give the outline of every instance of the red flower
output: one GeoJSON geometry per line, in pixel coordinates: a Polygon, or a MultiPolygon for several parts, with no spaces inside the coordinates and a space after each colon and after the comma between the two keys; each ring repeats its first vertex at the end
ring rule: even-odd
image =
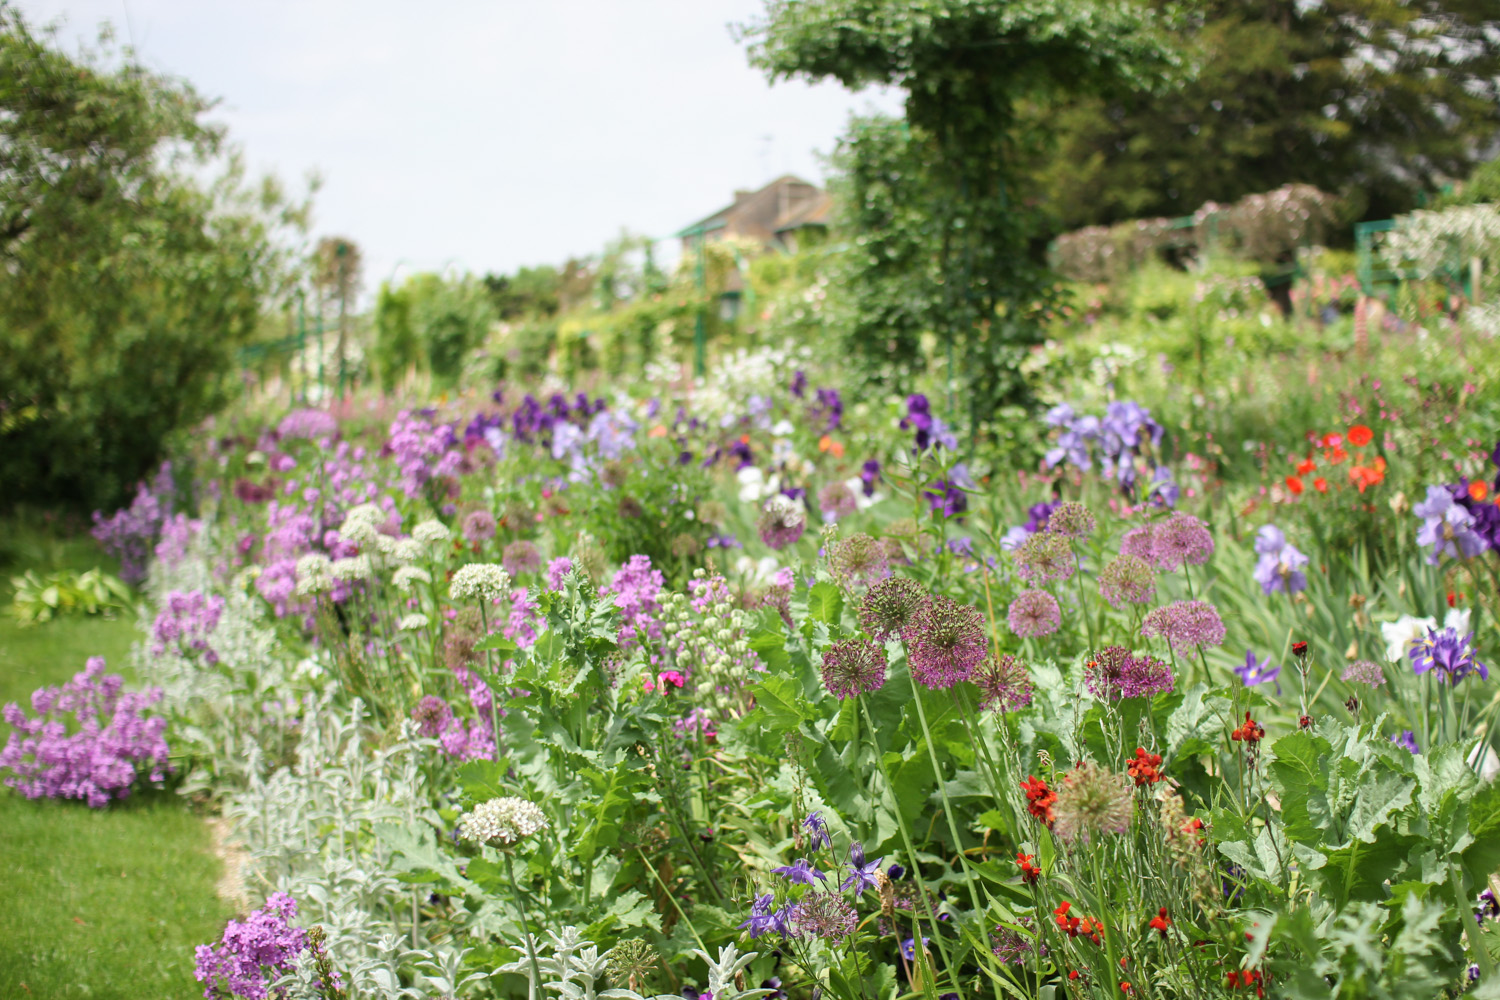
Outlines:
{"type": "Polygon", "coordinates": [[[1171,922],[1168,916],[1166,907],[1160,907],[1157,915],[1147,924],[1150,928],[1159,931],[1162,937],[1165,938],[1171,922]]]}
{"type": "Polygon", "coordinates": [[[1072,936],[1076,936],[1081,922],[1080,918],[1071,918],[1067,916],[1071,906],[1070,901],[1063,901],[1053,912],[1059,930],[1072,936]]]}
{"type": "Polygon", "coordinates": [[[1042,871],[1032,863],[1034,855],[1017,852],[1017,862],[1021,870],[1024,884],[1036,884],[1042,871]]]}
{"type": "Polygon", "coordinates": [[[1300,495],[1304,490],[1304,485],[1301,479],[1295,476],[1287,476],[1285,482],[1287,487],[1293,495],[1300,495]]]}
{"type": "Polygon", "coordinates": [[[1028,810],[1032,816],[1042,821],[1050,828],[1055,820],[1053,806],[1057,800],[1057,794],[1049,788],[1045,781],[1030,775],[1027,781],[1020,782],[1020,786],[1025,793],[1028,803],[1028,810]]]}
{"type": "Polygon", "coordinates": [[[1305,475],[1315,470],[1316,466],[1315,462],[1310,458],[1304,460],[1297,465],[1296,470],[1299,475],[1305,475]]]}
{"type": "Polygon", "coordinates": [[[1328,483],[1325,477],[1319,477],[1313,480],[1313,486],[1318,493],[1325,494],[1328,490],[1328,483]]]}
{"type": "Polygon", "coordinates": [[[1070,970],[1068,974],[1069,980],[1075,980],[1075,981],[1079,978],[1079,974],[1078,970],[1070,970]]]}
{"type": "Polygon", "coordinates": [[[1253,745],[1259,742],[1266,734],[1265,729],[1252,719],[1251,714],[1248,710],[1245,714],[1245,723],[1231,733],[1232,740],[1246,742],[1253,745]]]}
{"type": "Polygon", "coordinates": [[[1305,641],[1294,641],[1291,645],[1292,652],[1299,658],[1303,658],[1307,655],[1308,649],[1308,643],[1305,641]]]}
{"type": "MultiPolygon", "coordinates": [[[[1182,833],[1190,835],[1202,830],[1206,826],[1200,818],[1190,817],[1182,824],[1182,833]]],[[[1199,837],[1198,840],[1198,846],[1202,847],[1207,845],[1206,838],[1199,837]]]]}
{"type": "Polygon", "coordinates": [[[1158,769],[1162,761],[1162,756],[1155,754],[1147,753],[1142,747],[1138,747],[1135,753],[1135,758],[1127,760],[1127,771],[1137,787],[1147,784],[1155,783],[1163,779],[1158,769]]]}
{"type": "Polygon", "coordinates": [[[1362,425],[1354,425],[1348,429],[1348,440],[1350,444],[1356,447],[1364,447],[1372,441],[1373,437],[1373,432],[1368,426],[1362,425]]]}
{"type": "Polygon", "coordinates": [[[1485,482],[1477,480],[1469,484],[1468,493],[1472,500],[1476,502],[1482,502],[1487,498],[1489,491],[1489,487],[1485,482]]]}

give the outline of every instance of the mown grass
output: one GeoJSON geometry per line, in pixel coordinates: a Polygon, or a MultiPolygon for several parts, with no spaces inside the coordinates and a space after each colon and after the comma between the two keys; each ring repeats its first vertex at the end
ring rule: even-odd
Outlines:
{"type": "MultiPolygon", "coordinates": [[[[99,811],[77,802],[30,801],[6,789],[0,797],[0,998],[45,998],[49,1000],[199,997],[202,989],[192,977],[192,946],[216,939],[230,910],[214,891],[221,865],[212,853],[208,826],[183,801],[168,793],[138,795],[99,811]]],[[[66,617],[36,627],[21,627],[8,613],[12,593],[10,577],[25,570],[86,569],[97,564],[114,571],[86,534],[67,533],[36,518],[0,523],[0,703],[16,701],[26,706],[35,687],[65,682],[93,655],[104,655],[111,669],[128,675],[128,652],[138,635],[133,618],[66,617]]],[[[0,722],[0,738],[8,737],[9,727],[0,722]]]]}

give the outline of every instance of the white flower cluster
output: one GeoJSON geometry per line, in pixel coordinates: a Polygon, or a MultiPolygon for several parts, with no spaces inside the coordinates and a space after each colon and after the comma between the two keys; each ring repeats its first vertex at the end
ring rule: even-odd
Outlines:
{"type": "Polygon", "coordinates": [[[429,623],[429,619],[427,615],[420,613],[411,613],[401,617],[398,627],[400,631],[419,631],[425,629],[429,623]]]}
{"type": "Polygon", "coordinates": [[[320,553],[312,553],[300,557],[296,564],[296,593],[300,596],[311,596],[327,592],[332,586],[331,561],[327,555],[320,553]]]}
{"type": "Polygon", "coordinates": [[[368,579],[374,576],[374,569],[369,556],[363,555],[337,559],[332,562],[329,569],[332,577],[337,580],[350,582],[368,579]]]}
{"type": "Polygon", "coordinates": [[[362,503],[350,509],[338,530],[341,536],[359,546],[363,550],[378,544],[380,538],[379,525],[387,520],[387,515],[374,503],[362,503]]]}
{"type": "Polygon", "coordinates": [[[403,592],[410,592],[416,584],[431,584],[431,574],[426,570],[418,566],[405,565],[397,569],[392,578],[394,585],[403,592]]]}
{"type": "Polygon", "coordinates": [[[514,844],[548,827],[548,820],[538,807],[525,799],[509,796],[489,800],[477,806],[460,821],[460,837],[479,843],[487,843],[498,846],[514,844]]]}
{"type": "Polygon", "coordinates": [[[456,600],[476,599],[482,602],[490,602],[508,596],[511,588],[511,578],[501,565],[494,564],[469,564],[455,571],[450,583],[450,596],[456,600]]]}
{"type": "Polygon", "coordinates": [[[777,522],[788,527],[794,527],[805,522],[806,514],[802,505],[781,493],[777,493],[768,499],[763,507],[763,511],[777,522]]]}
{"type": "Polygon", "coordinates": [[[412,538],[420,543],[436,547],[444,545],[451,539],[451,531],[441,522],[434,520],[429,520],[417,524],[412,530],[412,538]]]}

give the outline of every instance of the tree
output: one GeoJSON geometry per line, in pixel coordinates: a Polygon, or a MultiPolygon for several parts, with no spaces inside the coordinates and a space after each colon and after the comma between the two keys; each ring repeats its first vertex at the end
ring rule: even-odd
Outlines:
{"type": "Polygon", "coordinates": [[[217,409],[235,388],[236,349],[254,334],[264,299],[284,284],[292,257],[279,233],[305,219],[303,208],[288,206],[273,183],[248,190],[233,158],[226,160],[222,130],[201,120],[212,105],[187,85],[151,73],[126,53],[85,53],[74,59],[59,51],[51,34],[34,34],[18,12],[0,0],[0,484],[0,505],[40,502],[90,506],[112,504],[159,461],[168,437],[217,409]],[[218,180],[206,186],[193,180],[215,166],[223,168],[218,180]]]}
{"type": "Polygon", "coordinates": [[[1041,337],[1036,315],[1049,296],[1050,279],[1032,244],[1041,220],[1019,200],[1028,136],[1018,115],[1022,102],[1056,92],[1129,91],[1157,85],[1174,68],[1173,52],[1159,40],[1155,18],[1139,5],[1117,0],[768,0],[764,17],[742,30],[751,41],[750,60],[772,78],[836,79],[849,88],[894,83],[907,91],[905,122],[858,121],[840,150],[842,219],[852,239],[843,284],[851,298],[848,345],[880,371],[921,362],[913,347],[923,330],[937,333],[956,357],[950,369],[969,403],[971,429],[998,405],[1027,397],[1017,366],[1025,349],[1041,337]]]}
{"type": "Polygon", "coordinates": [[[1196,5],[1177,37],[1198,71],[1180,90],[1159,94],[1139,92],[1107,97],[1061,93],[1029,104],[1024,117],[1031,127],[1058,136],[1057,146],[1038,155],[1034,166],[1047,207],[1062,230],[1148,216],[1187,216],[1209,201],[1225,203],[1292,183],[1304,183],[1341,196],[1354,217],[1385,218],[1414,207],[1425,192],[1467,174],[1500,136],[1500,6],[1489,0],[1206,0],[1196,5]]]}
{"type": "Polygon", "coordinates": [[[327,300],[332,299],[338,302],[338,331],[336,350],[339,391],[346,391],[347,360],[349,316],[348,311],[349,301],[358,292],[362,259],[360,250],[353,241],[343,237],[326,237],[318,241],[314,256],[315,266],[313,281],[320,294],[320,309],[327,300]]]}

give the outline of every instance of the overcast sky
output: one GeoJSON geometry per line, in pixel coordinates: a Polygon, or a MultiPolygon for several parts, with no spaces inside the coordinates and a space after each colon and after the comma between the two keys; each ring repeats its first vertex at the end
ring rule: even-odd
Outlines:
{"type": "Polygon", "coordinates": [[[431,0],[421,3],[357,0],[261,0],[255,3],[194,0],[18,0],[33,25],[64,18],[64,44],[94,38],[100,22],[108,20],[150,67],[185,79],[223,102],[215,114],[245,151],[250,168],[296,182],[315,168],[325,181],[316,203],[315,232],[353,238],[365,252],[367,291],[394,273],[449,267],[483,273],[595,253],[622,230],[665,237],[728,203],[735,188],[755,187],[785,172],[821,181],[819,153],[831,150],[851,111],[899,110],[900,94],[875,91],[852,94],[835,85],[767,84],[728,30],[758,13],[760,0],[431,0]]]}

